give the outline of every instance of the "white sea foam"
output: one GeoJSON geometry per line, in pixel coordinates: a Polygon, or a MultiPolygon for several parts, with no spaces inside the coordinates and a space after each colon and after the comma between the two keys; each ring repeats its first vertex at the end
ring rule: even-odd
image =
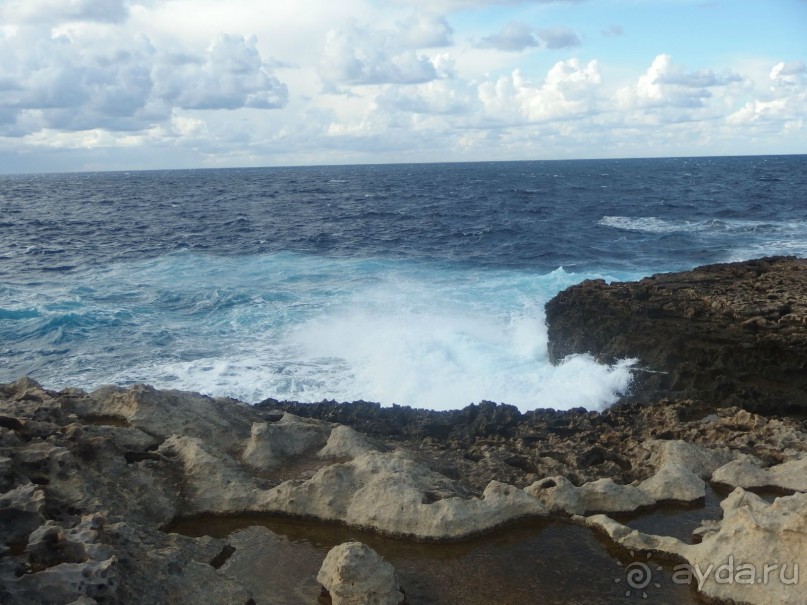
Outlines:
{"type": "MultiPolygon", "coordinates": [[[[150,359],[112,375],[112,382],[146,381],[161,387],[179,388],[255,401],[268,397],[306,401],[329,399],[348,401],[360,399],[437,409],[453,409],[484,400],[514,404],[523,410],[540,407],[600,409],[610,404],[630,386],[631,373],[628,361],[609,368],[586,356],[573,356],[557,366],[548,363],[543,305],[555,292],[584,278],[559,270],[543,275],[511,271],[456,270],[408,263],[336,261],[288,255],[241,264],[237,275],[220,275],[226,283],[239,282],[243,288],[256,288],[246,303],[235,305],[200,328],[206,332],[195,337],[217,343],[216,354],[180,360],[150,359]],[[276,304],[256,304],[255,298],[285,283],[290,299],[281,312],[276,304]]],[[[210,281],[218,272],[215,259],[203,267],[171,269],[172,275],[194,274],[210,281]]],[[[206,312],[222,298],[218,292],[196,302],[196,309],[206,312]]]]}
{"type": "Polygon", "coordinates": [[[684,233],[715,234],[751,234],[755,232],[792,234],[803,233],[807,230],[807,223],[800,221],[754,221],[731,219],[720,219],[716,218],[701,220],[667,220],[652,216],[644,217],[612,216],[603,216],[597,224],[621,230],[657,234],[663,234],[680,232],[684,233]]]}

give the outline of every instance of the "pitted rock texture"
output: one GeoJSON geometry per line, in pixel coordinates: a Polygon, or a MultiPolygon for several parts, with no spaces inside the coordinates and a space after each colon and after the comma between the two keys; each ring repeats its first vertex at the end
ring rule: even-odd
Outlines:
{"type": "MultiPolygon", "coordinates": [[[[538,410],[522,413],[512,406],[485,403],[454,411],[440,412],[397,406],[387,408],[365,402],[347,403],[324,402],[313,404],[266,402],[258,406],[273,412],[280,410],[307,417],[346,424],[387,444],[406,448],[409,456],[470,488],[479,495],[493,478],[522,488],[548,477],[563,476],[577,486],[606,477],[624,485],[647,480],[663,469],[663,474],[646,486],[662,497],[665,482],[677,493],[677,497],[668,491],[665,499],[680,500],[684,485],[669,482],[684,472],[672,462],[685,463],[686,474],[705,479],[718,467],[742,455],[750,456],[765,468],[799,457],[807,450],[807,420],[771,417],[732,407],[714,408],[703,401],[662,401],[652,405],[631,402],[619,404],[600,413],[576,409],[566,411],[538,410]],[[707,465],[706,461],[686,458],[695,454],[676,450],[680,441],[704,447],[720,455],[707,465]]],[[[691,489],[698,483],[688,476],[686,483],[691,489]]]]}
{"type": "Polygon", "coordinates": [[[634,399],[685,398],[702,399],[714,405],[738,405],[750,410],[771,413],[807,411],[807,260],[790,257],[775,257],[744,262],[704,266],[686,272],[655,275],[637,282],[607,284],[601,280],[587,280],[560,293],[546,304],[550,358],[556,362],[571,354],[589,353],[607,364],[626,357],[640,360],[631,395],[634,399]]]}
{"type": "Polygon", "coordinates": [[[704,526],[699,544],[686,544],[675,538],[645,534],[627,527],[601,514],[577,520],[601,531],[616,544],[634,553],[646,553],[685,562],[687,567],[679,567],[680,573],[688,573],[699,592],[711,602],[724,603],[775,603],[783,605],[804,605],[805,597],[803,570],[807,567],[807,494],[801,493],[778,498],[771,503],[738,487],[721,504],[723,519],[704,526]]]}
{"type": "MultiPolygon", "coordinates": [[[[735,408],[713,409],[699,401],[665,402],[654,405],[622,404],[603,413],[545,410],[522,414],[510,406],[482,405],[448,413],[382,408],[368,404],[320,404],[308,411],[347,416],[370,434],[324,419],[301,418],[279,408],[305,409],[291,404],[253,407],[234,401],[137,385],[128,389],[105,388],[89,393],[72,389],[52,392],[25,378],[13,384],[0,385],[0,601],[6,605],[89,603],[263,604],[266,596],[253,594],[251,555],[276,548],[267,530],[225,539],[193,538],[163,531],[172,521],[189,516],[267,513],[336,522],[389,535],[424,540],[459,540],[525,518],[634,511],[671,500],[688,503],[703,498],[706,480],[735,485],[770,485],[801,493],[807,440],[803,419],[772,418],[735,408]],[[399,428],[390,435],[380,429],[391,421],[399,428]]],[[[276,594],[269,602],[285,605],[300,602],[297,594],[276,594]]]]}
{"type": "Polygon", "coordinates": [[[404,600],[394,568],[371,548],[359,542],[347,542],[332,548],[327,555],[318,574],[317,579],[330,594],[333,605],[400,605],[404,600]]]}

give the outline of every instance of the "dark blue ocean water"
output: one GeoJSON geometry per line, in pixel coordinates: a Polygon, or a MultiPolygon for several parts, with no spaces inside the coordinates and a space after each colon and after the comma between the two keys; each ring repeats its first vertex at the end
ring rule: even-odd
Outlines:
{"type": "Polygon", "coordinates": [[[485,399],[532,407],[603,407],[630,384],[630,366],[604,367],[581,355],[555,368],[547,362],[543,304],[558,291],[585,278],[635,279],[657,272],[774,254],[807,255],[807,156],[534,162],[246,169],[0,176],[0,382],[27,374],[52,387],[141,382],[257,401],[268,396],[306,401],[363,399],[438,408],[456,407],[485,399]]]}

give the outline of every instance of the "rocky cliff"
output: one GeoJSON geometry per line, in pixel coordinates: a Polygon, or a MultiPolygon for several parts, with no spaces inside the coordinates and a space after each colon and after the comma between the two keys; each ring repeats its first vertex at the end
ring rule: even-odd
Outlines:
{"type": "Polygon", "coordinates": [[[607,284],[601,280],[585,281],[558,294],[546,306],[550,356],[555,362],[570,354],[589,353],[604,362],[627,358],[639,359],[632,397],[640,401],[670,397],[703,399],[713,405],[739,405],[754,411],[773,412],[807,411],[807,260],[788,257],[776,257],[737,263],[703,266],[687,272],[655,275],[637,282],[607,284]]]}

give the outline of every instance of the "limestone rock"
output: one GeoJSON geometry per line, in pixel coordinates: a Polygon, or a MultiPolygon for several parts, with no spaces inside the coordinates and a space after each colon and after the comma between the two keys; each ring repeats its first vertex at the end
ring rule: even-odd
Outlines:
{"type": "MultiPolygon", "coordinates": [[[[679,401],[648,405],[625,403],[603,412],[539,410],[522,414],[515,408],[487,403],[445,413],[357,404],[316,404],[324,420],[304,419],[230,401],[137,386],[130,389],[104,388],[89,394],[71,388],[57,393],[25,380],[0,387],[0,601],[14,605],[49,601],[42,591],[53,590],[62,603],[80,602],[244,604],[261,600],[243,574],[255,572],[253,554],[281,547],[262,531],[247,531],[227,539],[191,538],[160,530],[180,514],[279,513],[333,521],[382,533],[431,540],[464,538],[525,517],[633,510],[665,500],[691,500],[702,496],[704,480],[730,473],[738,483],[800,487],[807,447],[803,422],[793,418],[770,418],[735,408],[713,408],[703,402],[679,401]],[[359,426],[375,431],[370,438],[333,420],[360,417],[363,409],[370,411],[359,426]],[[228,548],[237,550],[223,565],[228,548]]],[[[784,519],[802,515],[794,505],[778,511],[747,496],[727,509],[724,520],[697,531],[702,544],[684,544],[669,537],[642,535],[600,516],[600,525],[626,547],[670,553],[697,561],[737,546],[740,553],[754,553],[748,534],[770,545],[780,528],[795,540],[801,529],[784,528],[784,519]],[[748,517],[741,524],[736,508],[748,517]]],[[[287,593],[283,602],[310,602],[311,593],[287,593]]],[[[306,589],[320,590],[311,574],[306,589]]]]}
{"type": "Polygon", "coordinates": [[[159,391],[147,385],[136,385],[127,389],[109,386],[102,387],[73,404],[79,415],[95,415],[106,417],[118,418],[126,423],[160,439],[165,439],[174,434],[200,438],[219,449],[228,450],[237,444],[248,435],[252,423],[260,419],[254,410],[245,404],[229,400],[219,400],[197,394],[178,391],[159,391]]]}
{"type": "Polygon", "coordinates": [[[0,539],[6,544],[27,540],[28,535],[36,529],[44,520],[45,495],[41,488],[33,484],[26,484],[17,487],[5,493],[0,495],[0,539]]]}
{"type": "Polygon", "coordinates": [[[737,454],[724,447],[706,447],[679,439],[666,441],[654,440],[647,443],[652,451],[650,461],[657,469],[661,469],[668,465],[682,467],[703,479],[709,479],[717,468],[736,458],[737,454]]]}
{"type": "Polygon", "coordinates": [[[242,457],[244,462],[257,469],[269,469],[277,467],[292,458],[316,451],[325,446],[331,430],[329,426],[321,422],[300,418],[290,414],[284,414],[281,420],[275,423],[260,422],[252,425],[250,437],[242,457]]]}
{"type": "Polygon", "coordinates": [[[644,493],[655,502],[691,502],[704,498],[706,491],[705,482],[695,473],[681,464],[669,463],[661,467],[656,474],[639,484],[638,489],[644,493]]]}
{"type": "Polygon", "coordinates": [[[12,596],[11,603],[69,603],[83,597],[106,602],[115,601],[117,590],[117,561],[115,557],[102,561],[90,561],[79,563],[62,563],[35,573],[24,575],[17,579],[5,579],[12,596]]]}
{"type": "Polygon", "coordinates": [[[541,501],[550,513],[565,513],[571,515],[581,515],[586,513],[579,488],[565,477],[561,476],[556,476],[537,481],[524,489],[525,492],[541,501]]]}
{"type": "Polygon", "coordinates": [[[680,570],[689,574],[699,590],[708,598],[722,602],[738,602],[762,605],[773,603],[795,605],[804,603],[804,590],[797,573],[807,567],[807,493],[778,498],[770,504],[754,494],[738,488],[721,503],[724,518],[718,522],[711,522],[701,534],[702,540],[699,544],[685,544],[673,538],[645,534],[628,528],[604,515],[588,517],[582,522],[600,530],[616,543],[629,550],[678,557],[687,561],[688,566],[680,570]]]}
{"type": "Polygon", "coordinates": [[[670,397],[701,399],[716,405],[738,405],[754,410],[780,412],[807,407],[807,293],[807,260],[790,257],[778,257],[734,263],[705,266],[686,272],[655,275],[637,282],[607,284],[601,280],[587,280],[558,294],[546,306],[550,358],[557,362],[572,353],[590,353],[607,364],[623,358],[639,358],[641,371],[636,373],[632,395],[640,399],[670,397]]]}
{"type": "Polygon", "coordinates": [[[713,476],[715,482],[745,489],[770,487],[801,492],[807,492],[807,454],[766,469],[758,466],[747,460],[738,460],[730,462],[716,470],[713,476]]]}
{"type": "Polygon", "coordinates": [[[738,456],[726,448],[708,448],[681,440],[672,440],[668,441],[654,440],[646,443],[652,450],[649,462],[658,469],[654,475],[640,483],[639,488],[657,502],[692,502],[705,497],[705,479],[709,479],[718,467],[738,456]]]}
{"type": "Polygon", "coordinates": [[[393,567],[369,547],[359,542],[348,542],[332,548],[328,553],[316,578],[330,594],[334,605],[399,605],[404,599],[393,567]]]}
{"type": "Polygon", "coordinates": [[[206,512],[213,513],[234,513],[254,509],[258,491],[255,481],[240,469],[234,460],[226,454],[215,451],[198,438],[173,435],[160,446],[158,452],[166,458],[176,460],[184,471],[184,477],[181,495],[184,503],[183,514],[190,515],[206,512]]]}
{"type": "Polygon", "coordinates": [[[597,512],[631,512],[654,504],[654,500],[643,491],[632,485],[621,485],[608,478],[601,479],[576,487],[568,479],[559,476],[537,481],[523,490],[536,498],[551,512],[563,512],[570,515],[591,514],[597,512]]]}
{"type": "Polygon", "coordinates": [[[349,427],[341,425],[333,428],[331,431],[326,444],[316,455],[321,458],[354,458],[377,448],[372,445],[365,435],[361,434],[349,427]]]}
{"type": "Polygon", "coordinates": [[[458,496],[456,486],[449,480],[400,455],[368,452],[351,461],[322,468],[309,481],[287,481],[266,493],[259,509],[345,522],[350,525],[374,530],[388,534],[415,537],[421,539],[453,539],[481,532],[519,518],[546,515],[546,507],[522,490],[492,480],[479,499],[458,496]]]}
{"type": "Polygon", "coordinates": [[[583,506],[585,511],[613,512],[630,512],[654,504],[654,500],[639,488],[631,485],[619,485],[609,478],[604,478],[583,485],[580,489],[583,506]]]}

